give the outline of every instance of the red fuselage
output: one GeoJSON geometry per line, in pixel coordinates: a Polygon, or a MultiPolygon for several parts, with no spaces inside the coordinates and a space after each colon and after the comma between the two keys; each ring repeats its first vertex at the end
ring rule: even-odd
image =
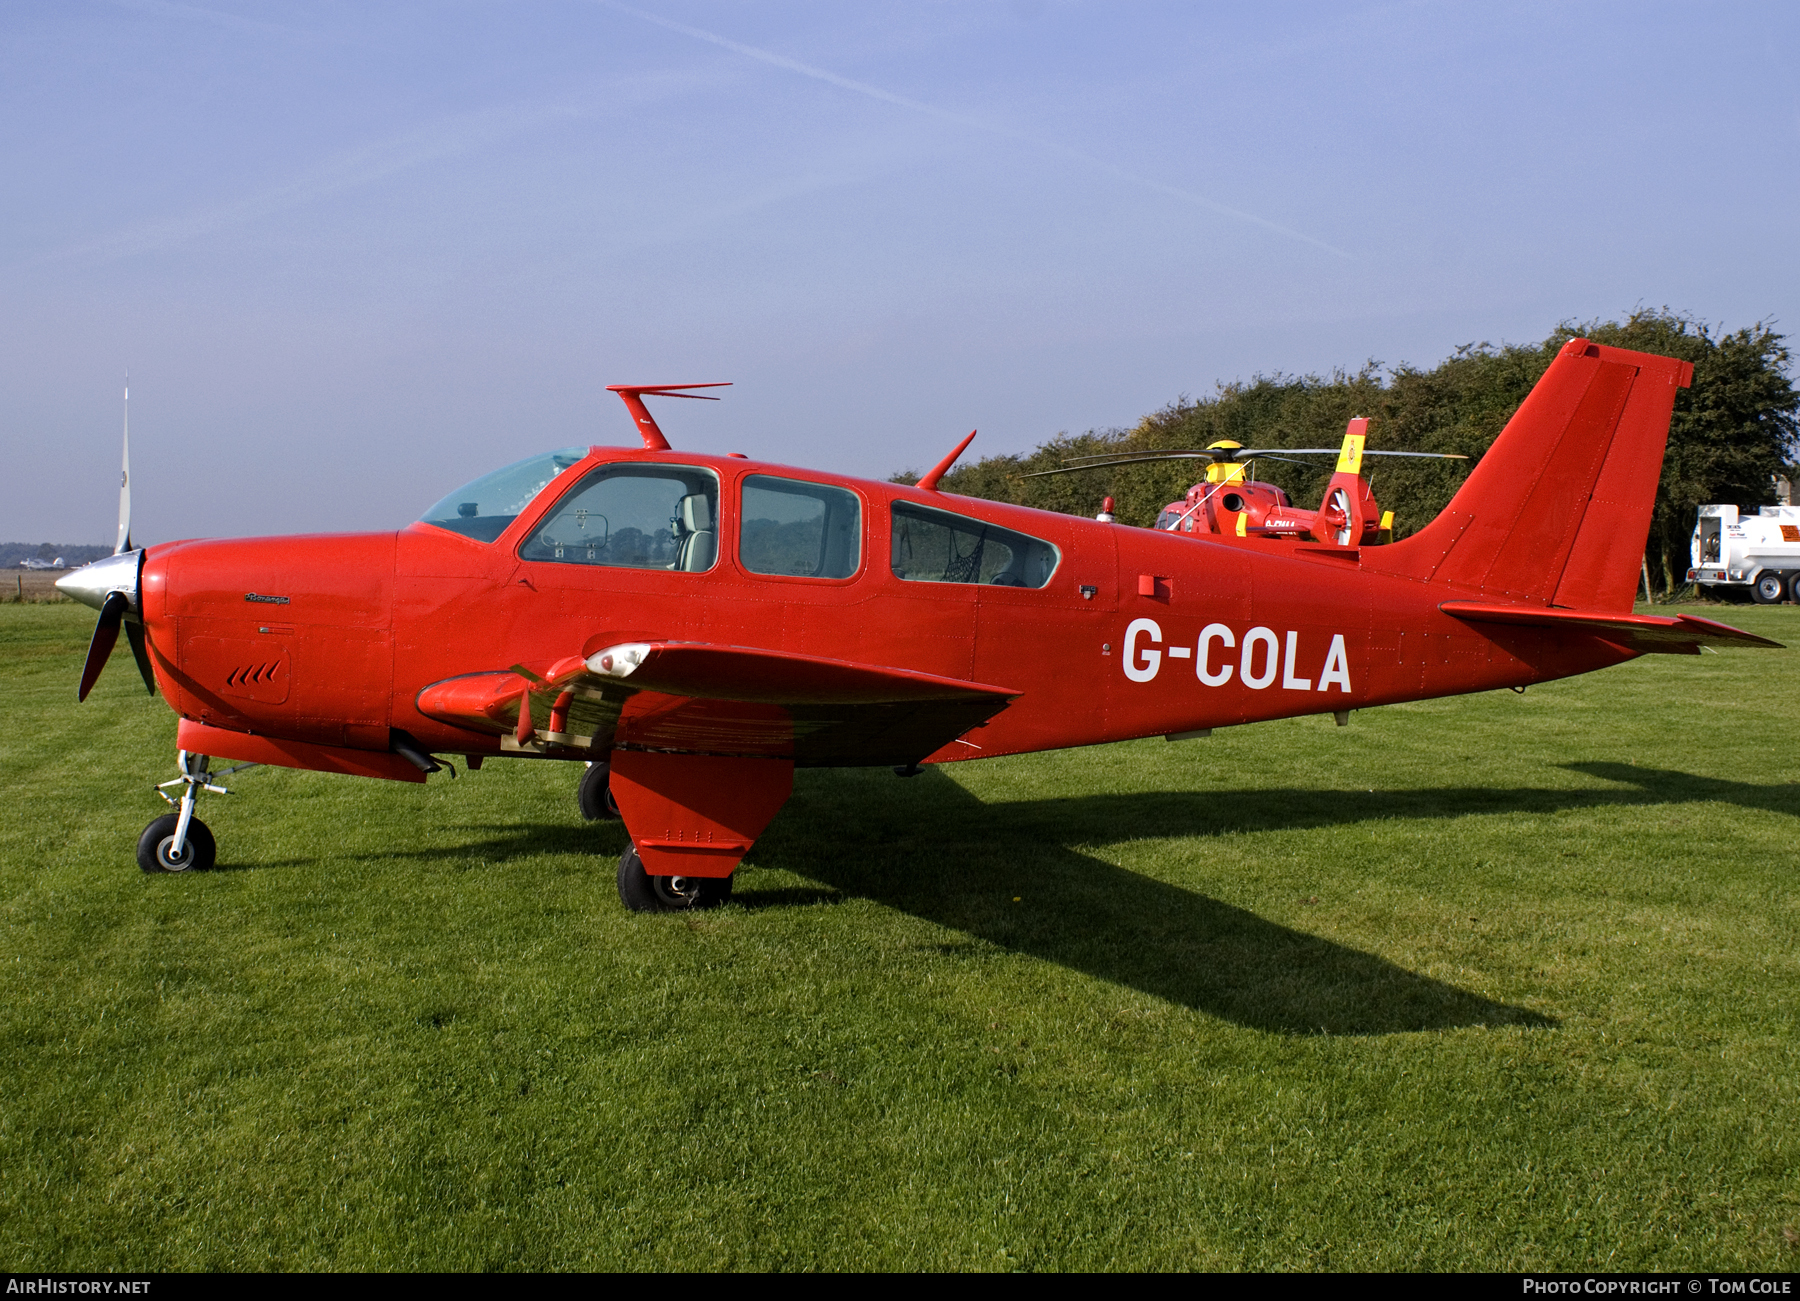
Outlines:
{"type": "MultiPolygon", "coordinates": [[[[396,532],[173,543],[150,548],[142,575],[143,616],[159,684],[180,715],[221,729],[353,750],[387,751],[395,728],[437,753],[499,753],[500,739],[421,714],[419,692],[446,679],[522,666],[535,671],[624,642],[702,642],[891,667],[1009,688],[1018,697],[991,721],[930,755],[933,762],[1089,744],[1534,683],[1618,663],[1634,653],[1597,636],[1552,635],[1535,627],[1469,623],[1439,611],[1439,603],[1478,591],[1435,580],[1418,542],[1356,549],[1257,539],[1181,537],[878,482],[847,480],[737,458],[597,447],[543,491],[493,543],[420,523],[396,532]],[[568,486],[595,466],[626,462],[706,468],[719,476],[718,559],[707,572],[601,567],[520,558],[520,546],[568,486]],[[851,489],[861,501],[860,567],[843,579],[752,574],[740,562],[737,540],[742,479],[757,473],[851,489]],[[1001,526],[1055,545],[1061,557],[1044,587],[902,580],[892,568],[894,502],[910,502],[1001,526]]],[[[881,761],[847,754],[833,763],[881,761]]]]}

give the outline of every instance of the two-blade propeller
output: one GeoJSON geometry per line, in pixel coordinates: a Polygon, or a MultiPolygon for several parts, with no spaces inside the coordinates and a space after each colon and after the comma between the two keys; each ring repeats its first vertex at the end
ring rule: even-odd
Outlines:
{"type": "Polygon", "coordinates": [[[122,592],[112,591],[105,597],[85,661],[78,692],[78,700],[84,701],[97,681],[115,646],[129,600],[122,592]]]}
{"type": "Polygon", "coordinates": [[[118,532],[114,555],[64,575],[55,585],[68,596],[100,610],[85,662],[78,691],[78,701],[85,701],[109,659],[122,625],[135,661],[148,691],[155,695],[155,681],[141,618],[139,587],[144,551],[132,547],[130,533],[129,390],[127,381],[118,532]]]}

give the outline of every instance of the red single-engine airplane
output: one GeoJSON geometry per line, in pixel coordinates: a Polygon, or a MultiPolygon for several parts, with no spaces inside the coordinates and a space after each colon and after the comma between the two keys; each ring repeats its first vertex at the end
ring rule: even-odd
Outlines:
{"type": "Polygon", "coordinates": [[[180,714],[176,810],[150,823],[137,850],[146,872],[209,867],[215,841],[193,812],[202,790],[220,790],[214,758],[420,782],[448,756],[585,760],[584,808],[615,803],[631,838],[617,871],[624,904],[644,912],[710,906],[728,897],[734,869],[789,796],[796,766],[922,765],[1311,715],[1554,680],[1654,653],[1698,654],[1700,647],[1779,645],[1699,617],[1635,615],[1631,608],[1676,391],[1692,379],[1689,363],[1574,340],[1566,345],[1442,514],[1413,537],[1389,545],[1298,539],[1182,536],[943,494],[936,485],[974,435],[912,487],[672,450],[642,400],[707,385],[620,387],[644,446],[571,448],[516,463],[451,494],[400,532],[169,543],[133,550],[124,488],[118,553],[61,579],[59,588],[101,610],[79,693],[85,699],[124,627],[144,678],[180,714]]]}

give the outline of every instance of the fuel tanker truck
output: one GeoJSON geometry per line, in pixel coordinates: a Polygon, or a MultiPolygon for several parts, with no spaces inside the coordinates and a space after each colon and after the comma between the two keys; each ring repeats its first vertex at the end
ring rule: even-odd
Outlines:
{"type": "Polygon", "coordinates": [[[1746,590],[1757,604],[1774,604],[1790,597],[1800,602],[1794,581],[1800,578],[1800,506],[1786,505],[1761,506],[1757,515],[1741,515],[1734,505],[1701,505],[1691,545],[1692,566],[1686,576],[1709,595],[1720,596],[1746,590]]]}

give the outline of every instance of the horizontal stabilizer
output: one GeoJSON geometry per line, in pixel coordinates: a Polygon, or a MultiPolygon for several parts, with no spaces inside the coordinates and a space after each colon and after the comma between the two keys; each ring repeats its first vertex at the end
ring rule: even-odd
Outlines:
{"type": "Polygon", "coordinates": [[[1467,621],[1558,628],[1600,637],[1640,654],[1697,654],[1701,646],[1783,648],[1783,644],[1710,620],[1689,615],[1658,616],[1457,601],[1448,601],[1439,605],[1442,612],[1467,621]]]}

